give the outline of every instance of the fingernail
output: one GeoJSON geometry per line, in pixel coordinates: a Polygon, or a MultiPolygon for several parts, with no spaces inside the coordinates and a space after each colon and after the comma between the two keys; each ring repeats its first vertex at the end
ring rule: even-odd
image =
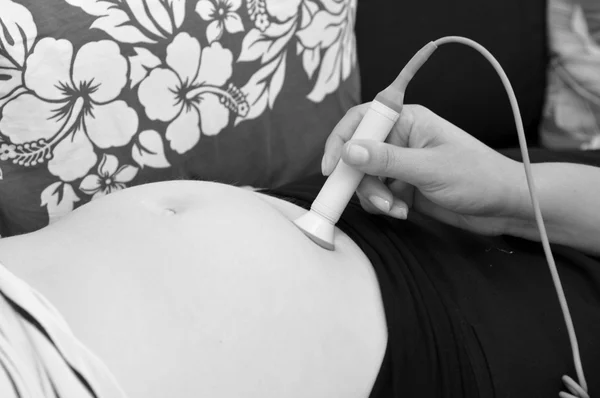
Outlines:
{"type": "Polygon", "coordinates": [[[396,206],[393,206],[389,212],[389,213],[392,217],[404,220],[408,219],[407,218],[407,209],[403,207],[394,205],[396,206]]]}
{"type": "Polygon", "coordinates": [[[322,160],[321,168],[322,172],[323,175],[326,176],[328,175],[329,167],[329,161],[328,157],[324,156],[322,160]]]}
{"type": "Polygon", "coordinates": [[[369,153],[367,149],[359,145],[355,144],[351,144],[348,149],[347,153],[351,164],[356,165],[361,165],[366,164],[369,160],[369,153]]]}
{"type": "Polygon", "coordinates": [[[385,213],[389,213],[391,205],[389,201],[382,198],[374,195],[369,197],[369,200],[376,208],[385,213]]]}

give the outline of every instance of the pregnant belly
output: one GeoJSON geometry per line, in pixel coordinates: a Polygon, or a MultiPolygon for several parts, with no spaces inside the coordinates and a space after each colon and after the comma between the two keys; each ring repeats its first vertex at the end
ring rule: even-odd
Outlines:
{"type": "Polygon", "coordinates": [[[377,282],[368,260],[346,235],[340,234],[337,252],[326,252],[312,243],[289,221],[305,211],[286,202],[243,189],[207,182],[175,181],[134,187],[85,205],[57,223],[32,234],[0,240],[0,260],[11,271],[45,295],[64,316],[76,335],[104,360],[131,397],[305,397],[367,397],[378,372],[386,344],[385,322],[377,282]]]}

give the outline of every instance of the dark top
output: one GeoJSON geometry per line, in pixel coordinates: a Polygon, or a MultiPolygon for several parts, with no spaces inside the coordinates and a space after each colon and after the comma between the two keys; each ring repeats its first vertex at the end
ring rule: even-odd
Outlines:
{"type": "MultiPolygon", "coordinates": [[[[408,222],[367,214],[354,197],[337,225],[352,238],[369,258],[377,274],[386,316],[389,337],[386,354],[370,398],[397,397],[556,397],[563,388],[561,377],[566,374],[576,380],[570,345],[563,318],[541,244],[510,237],[484,237],[450,227],[411,213],[408,222]]],[[[572,314],[591,397],[600,393],[600,308],[600,261],[570,248],[553,245],[553,251],[572,314]]],[[[308,209],[324,182],[321,176],[265,193],[287,199],[308,209]]]]}

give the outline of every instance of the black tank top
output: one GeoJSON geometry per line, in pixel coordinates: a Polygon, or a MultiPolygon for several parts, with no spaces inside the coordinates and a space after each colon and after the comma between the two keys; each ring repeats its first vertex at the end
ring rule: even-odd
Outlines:
{"type": "MultiPolygon", "coordinates": [[[[510,237],[482,237],[412,214],[406,222],[365,213],[354,196],[338,224],[366,254],[377,273],[388,329],[387,350],[370,398],[483,397],[556,397],[563,388],[561,378],[565,373],[576,379],[568,337],[544,255],[540,244],[510,237]]],[[[553,250],[571,310],[580,346],[584,368],[592,397],[600,393],[600,265],[600,261],[571,249],[554,245],[553,250]]],[[[264,190],[266,194],[286,199],[308,209],[326,179],[319,176],[273,190],[264,190]]]]}

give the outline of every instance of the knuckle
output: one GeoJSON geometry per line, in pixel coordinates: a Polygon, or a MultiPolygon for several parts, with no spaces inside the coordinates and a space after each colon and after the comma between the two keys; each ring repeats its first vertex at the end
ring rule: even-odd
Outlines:
{"type": "Polygon", "coordinates": [[[383,151],[379,151],[379,155],[378,164],[382,172],[388,172],[393,170],[396,164],[396,157],[394,152],[385,146],[383,151]]]}
{"type": "Polygon", "coordinates": [[[435,122],[438,118],[436,114],[428,108],[422,105],[411,105],[411,106],[407,113],[406,118],[406,124],[405,124],[410,142],[410,137],[414,137],[418,133],[430,130],[432,126],[438,125],[435,122]]]}
{"type": "Polygon", "coordinates": [[[422,116],[426,116],[432,112],[428,108],[424,106],[419,104],[414,104],[416,105],[411,105],[411,111],[416,115],[422,116]]]}
{"type": "Polygon", "coordinates": [[[410,111],[411,115],[410,119],[411,123],[410,123],[412,128],[416,124],[422,124],[423,121],[428,121],[433,119],[436,115],[428,108],[422,105],[414,105],[410,111]]]}
{"type": "Polygon", "coordinates": [[[410,108],[409,108],[411,112],[415,118],[428,118],[432,116],[433,115],[433,111],[425,106],[418,104],[414,104],[416,105],[410,105],[410,108]]]}

